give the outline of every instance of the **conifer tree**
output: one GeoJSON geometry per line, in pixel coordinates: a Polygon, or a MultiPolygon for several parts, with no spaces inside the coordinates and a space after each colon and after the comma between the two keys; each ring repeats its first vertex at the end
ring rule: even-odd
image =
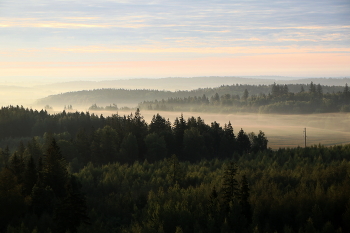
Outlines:
{"type": "Polygon", "coordinates": [[[65,196],[65,191],[64,187],[67,181],[67,175],[68,175],[66,162],[61,153],[60,149],[56,143],[56,140],[53,138],[47,150],[43,163],[43,174],[44,184],[51,187],[53,191],[58,198],[65,196]]]}
{"type": "Polygon", "coordinates": [[[37,170],[35,164],[34,160],[32,156],[30,156],[27,162],[25,169],[23,178],[24,180],[24,192],[25,196],[30,195],[32,191],[32,189],[37,182],[38,178],[37,170]]]}
{"type": "Polygon", "coordinates": [[[10,169],[15,177],[17,178],[17,182],[21,184],[23,181],[23,175],[25,168],[24,162],[22,157],[18,156],[16,152],[12,155],[12,156],[10,160],[10,169]]]}
{"type": "Polygon", "coordinates": [[[243,94],[242,98],[244,101],[248,101],[247,100],[249,96],[249,93],[247,89],[245,89],[243,94]]]}
{"type": "Polygon", "coordinates": [[[313,82],[310,83],[309,92],[311,93],[315,93],[316,91],[316,86],[317,85],[313,84],[313,82]]]}
{"type": "Polygon", "coordinates": [[[248,136],[243,130],[242,127],[237,136],[237,148],[240,154],[246,153],[250,151],[251,147],[251,143],[248,136]]]}
{"type": "Polygon", "coordinates": [[[168,160],[169,171],[170,181],[171,179],[171,184],[174,185],[180,182],[182,177],[182,173],[181,169],[180,164],[176,155],[174,153],[168,160]]]}
{"type": "Polygon", "coordinates": [[[77,232],[77,229],[81,223],[89,224],[89,218],[87,215],[87,209],[85,196],[80,192],[81,186],[74,176],[71,175],[67,184],[65,188],[66,188],[67,194],[63,200],[59,204],[56,209],[55,214],[55,220],[57,232],[61,232],[63,233],[68,231],[72,233],[77,232]]]}
{"type": "Polygon", "coordinates": [[[25,151],[25,147],[23,143],[23,141],[20,141],[17,151],[17,152],[19,156],[23,157],[25,151]]]}
{"type": "Polygon", "coordinates": [[[238,182],[235,177],[237,173],[237,168],[234,164],[233,162],[230,162],[224,172],[223,179],[222,188],[221,188],[223,208],[226,216],[229,211],[230,211],[230,203],[234,202],[235,200],[239,195],[239,186],[238,182]]]}
{"type": "Polygon", "coordinates": [[[183,114],[181,114],[180,118],[176,118],[174,122],[173,130],[175,142],[176,147],[175,148],[177,155],[182,154],[182,148],[183,142],[184,132],[187,128],[187,124],[183,117],[183,114]]]}
{"type": "Polygon", "coordinates": [[[9,161],[10,155],[10,153],[8,145],[7,145],[4,150],[1,151],[3,159],[3,162],[5,166],[7,166],[9,161]]]}
{"type": "Polygon", "coordinates": [[[208,227],[212,228],[210,229],[212,232],[216,232],[219,230],[220,226],[220,214],[219,195],[217,191],[216,192],[216,187],[214,186],[211,192],[209,197],[208,212],[208,223],[211,225],[208,227]]]}
{"type": "Polygon", "coordinates": [[[246,219],[247,221],[247,226],[244,227],[248,227],[251,224],[252,220],[252,211],[251,206],[249,201],[250,191],[247,179],[245,175],[242,176],[240,191],[240,202],[242,214],[246,219]]]}
{"type": "Polygon", "coordinates": [[[131,133],[129,133],[129,134],[125,136],[121,144],[119,153],[118,160],[119,161],[123,163],[130,163],[130,164],[138,160],[139,148],[137,138],[131,133]]]}

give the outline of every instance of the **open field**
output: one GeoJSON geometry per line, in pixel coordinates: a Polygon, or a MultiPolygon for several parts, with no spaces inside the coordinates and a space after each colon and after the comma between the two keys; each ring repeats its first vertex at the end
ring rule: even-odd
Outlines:
{"type": "MultiPolygon", "coordinates": [[[[208,124],[214,121],[218,122],[222,126],[230,121],[234,128],[236,134],[242,128],[246,133],[253,132],[258,133],[260,129],[265,133],[269,141],[269,147],[276,149],[280,147],[289,147],[304,146],[304,140],[303,131],[305,127],[307,131],[307,146],[322,143],[320,144],[327,145],[346,144],[350,143],[350,113],[344,113],[313,114],[307,115],[288,115],[266,114],[219,114],[207,113],[185,112],[183,114],[185,119],[192,116],[196,117],[200,116],[208,124]]],[[[168,118],[173,123],[176,117],[179,117],[181,113],[175,112],[159,112],[161,116],[168,118]]],[[[142,111],[141,114],[147,122],[151,121],[153,115],[157,113],[157,111],[142,111]]],[[[95,114],[107,116],[113,114],[113,112],[103,111],[99,111],[95,114]]],[[[132,111],[119,111],[119,115],[130,114],[132,111]]]]}

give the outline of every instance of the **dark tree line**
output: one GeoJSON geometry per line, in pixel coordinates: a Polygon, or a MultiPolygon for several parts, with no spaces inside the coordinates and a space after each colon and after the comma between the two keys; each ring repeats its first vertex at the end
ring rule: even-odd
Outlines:
{"type": "MultiPolygon", "coordinates": [[[[216,122],[207,125],[200,117],[196,118],[192,117],[186,120],[181,116],[175,119],[173,124],[158,114],[154,115],[151,122],[147,124],[138,110],[133,114],[126,116],[115,115],[108,117],[99,116],[87,113],[62,113],[51,115],[44,111],[35,111],[16,106],[0,109],[0,126],[2,138],[14,137],[31,137],[43,135],[44,138],[55,137],[66,157],[69,162],[73,161],[79,168],[91,161],[95,164],[106,164],[112,162],[132,163],[137,160],[142,161],[147,159],[150,163],[176,154],[181,161],[189,161],[194,162],[202,159],[223,158],[230,157],[234,154],[241,155],[245,153],[267,150],[267,140],[263,132],[248,135],[242,129],[235,136],[231,123],[226,124],[222,127],[216,122]]],[[[34,139],[28,142],[28,148],[32,148],[35,143],[34,139]]],[[[3,151],[2,160],[6,160],[7,154],[3,151]]]]}

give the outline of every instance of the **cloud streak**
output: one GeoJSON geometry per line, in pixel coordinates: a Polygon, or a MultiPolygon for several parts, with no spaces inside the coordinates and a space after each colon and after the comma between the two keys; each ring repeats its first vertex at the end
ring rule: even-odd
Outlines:
{"type": "MultiPolygon", "coordinates": [[[[317,1],[287,0],[283,1],[271,0],[231,1],[217,0],[189,1],[181,0],[175,1],[165,0],[161,1],[121,0],[117,1],[103,0],[53,0],[49,2],[42,0],[29,1],[19,0],[2,0],[0,6],[0,61],[25,61],[43,62],[72,61],[70,62],[123,61],[132,62],[159,61],[193,61],[188,63],[193,65],[193,70],[186,68],[190,75],[199,72],[195,60],[201,61],[215,58],[232,57],[251,62],[259,62],[266,65],[263,59],[256,59],[259,55],[277,62],[279,58],[294,60],[296,55],[300,55],[299,59],[309,65],[311,54],[322,54],[323,60],[327,60],[326,55],[335,59],[339,54],[348,55],[350,47],[350,2],[345,0],[323,0],[317,1]]],[[[163,65],[163,76],[171,76],[171,68],[167,73],[163,65]]],[[[152,76],[152,70],[147,70],[147,77],[152,76]]],[[[101,66],[84,62],[96,68],[101,66]]],[[[220,67],[218,73],[227,68],[220,67]]],[[[45,69],[37,68],[41,74],[45,69]]],[[[338,66],[338,70],[348,70],[338,66]]],[[[48,64],[41,63],[45,66],[53,68],[48,64]]],[[[270,66],[271,70],[280,68],[270,66]]],[[[241,67],[247,67],[237,61],[241,67]]],[[[258,68],[261,64],[255,64],[258,68]]]]}
{"type": "Polygon", "coordinates": [[[328,52],[336,53],[343,52],[350,53],[350,48],[322,48],[318,47],[298,48],[291,47],[291,46],[282,48],[270,47],[216,47],[214,48],[208,47],[192,48],[194,47],[180,48],[148,47],[137,47],[115,48],[106,47],[98,46],[90,46],[86,47],[82,47],[60,48],[56,47],[48,48],[46,49],[58,52],[85,53],[151,53],[189,53],[212,54],[271,54],[275,54],[316,53],[330,53],[328,52]]]}

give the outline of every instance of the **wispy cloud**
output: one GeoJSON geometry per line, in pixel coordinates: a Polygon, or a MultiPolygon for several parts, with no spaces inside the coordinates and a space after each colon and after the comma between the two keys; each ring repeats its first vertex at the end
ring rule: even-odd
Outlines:
{"type": "Polygon", "coordinates": [[[83,23],[92,19],[97,19],[93,17],[89,18],[83,17],[78,18],[65,18],[70,20],[79,21],[83,22],[73,22],[53,21],[49,21],[37,19],[13,19],[8,20],[0,19],[0,27],[11,27],[34,28],[63,28],[67,29],[88,28],[110,28],[114,27],[125,28],[134,28],[149,27],[149,25],[141,24],[137,22],[144,22],[141,20],[135,22],[125,23],[114,24],[106,23],[83,23]]]}
{"type": "Polygon", "coordinates": [[[195,48],[191,47],[177,48],[148,47],[123,47],[117,48],[113,47],[93,46],[82,47],[76,46],[78,47],[64,48],[53,47],[46,49],[58,52],[87,53],[187,53],[210,54],[291,54],[314,53],[316,52],[321,53],[327,53],[331,52],[335,53],[342,52],[346,52],[350,53],[350,48],[326,48],[318,47],[296,48],[291,46],[283,47],[277,48],[279,47],[205,47],[195,48]]]}
{"type": "MultiPolygon", "coordinates": [[[[53,0],[49,2],[44,0],[27,1],[21,0],[3,0],[0,4],[0,61],[83,61],[105,61],[124,60],[132,61],[151,60],[167,61],[174,60],[209,59],[209,57],[236,57],[246,61],[263,63],[264,59],[256,57],[260,55],[278,62],[278,58],[290,56],[295,62],[303,56],[315,58],[314,53],[322,54],[324,61],[327,55],[335,59],[335,54],[348,54],[350,46],[350,2],[342,0],[331,1],[327,0],[314,1],[296,0],[277,1],[265,0],[237,1],[216,1],[154,0],[150,1],[132,0],[79,0],[69,1],[53,0]]],[[[45,68],[37,68],[38,72],[45,72],[45,68]]],[[[172,74],[163,73],[165,77],[172,74]]]]}

